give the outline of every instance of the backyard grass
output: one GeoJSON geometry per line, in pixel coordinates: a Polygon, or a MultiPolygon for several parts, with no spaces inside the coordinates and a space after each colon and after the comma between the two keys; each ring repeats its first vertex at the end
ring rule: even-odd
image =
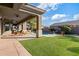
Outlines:
{"type": "Polygon", "coordinates": [[[78,38],[71,36],[56,36],[54,37],[43,37],[30,40],[25,40],[19,42],[26,48],[24,49],[26,49],[34,56],[79,56],[79,38],[78,38]]]}

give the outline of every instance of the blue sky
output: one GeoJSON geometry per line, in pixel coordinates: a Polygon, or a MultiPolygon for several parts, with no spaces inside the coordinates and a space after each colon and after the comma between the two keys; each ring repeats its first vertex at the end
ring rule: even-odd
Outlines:
{"type": "Polygon", "coordinates": [[[79,18],[79,3],[32,3],[32,5],[39,7],[37,8],[41,8],[47,11],[43,14],[42,23],[43,26],[50,26],[52,24],[62,22],[69,21],[78,20],[79,18]]]}

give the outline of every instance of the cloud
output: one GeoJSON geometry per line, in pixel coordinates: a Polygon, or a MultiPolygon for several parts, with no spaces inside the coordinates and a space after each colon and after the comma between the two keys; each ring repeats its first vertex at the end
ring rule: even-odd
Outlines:
{"type": "Polygon", "coordinates": [[[51,24],[62,22],[68,21],[72,20],[67,17],[70,15],[62,14],[56,14],[52,16],[51,19],[52,20],[51,24]]]}
{"type": "Polygon", "coordinates": [[[67,17],[67,15],[63,14],[56,14],[52,16],[51,19],[54,20],[60,20],[67,17]]]}
{"type": "MultiPolygon", "coordinates": [[[[69,15],[63,14],[56,14],[52,16],[51,19],[54,20],[50,23],[52,24],[57,23],[70,21],[79,20],[79,14],[72,15],[74,16],[72,18],[68,18],[69,15]]],[[[71,15],[70,14],[70,16],[71,16],[71,15]]]]}
{"type": "Polygon", "coordinates": [[[51,24],[64,22],[70,21],[79,20],[79,14],[72,15],[64,14],[54,14],[56,15],[51,16],[53,17],[49,16],[50,17],[46,16],[48,17],[43,16],[43,21],[45,21],[49,23],[48,25],[47,23],[44,25],[48,26],[52,25],[51,24]],[[47,21],[50,20],[52,22],[47,21]],[[72,17],[72,18],[71,19],[71,17],[72,17]]]}
{"type": "Polygon", "coordinates": [[[47,11],[53,10],[53,11],[58,9],[58,7],[59,3],[41,3],[41,4],[36,7],[38,7],[43,9],[47,11]]]}

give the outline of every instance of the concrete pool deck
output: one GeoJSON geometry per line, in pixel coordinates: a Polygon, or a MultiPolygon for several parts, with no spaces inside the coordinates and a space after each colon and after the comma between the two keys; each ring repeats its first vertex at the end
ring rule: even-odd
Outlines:
{"type": "Polygon", "coordinates": [[[58,36],[58,34],[48,34],[44,35],[41,36],[50,37],[58,36]]]}
{"type": "Polygon", "coordinates": [[[14,39],[15,40],[11,39],[0,39],[0,56],[31,56],[31,54],[21,45],[18,41],[14,39]]]}

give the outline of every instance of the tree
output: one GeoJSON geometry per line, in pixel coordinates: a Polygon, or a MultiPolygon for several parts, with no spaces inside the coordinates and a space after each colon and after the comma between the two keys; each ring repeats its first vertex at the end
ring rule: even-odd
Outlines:
{"type": "Polygon", "coordinates": [[[62,33],[65,34],[70,34],[71,32],[71,27],[68,25],[62,25],[64,26],[60,26],[61,30],[62,33]]]}

